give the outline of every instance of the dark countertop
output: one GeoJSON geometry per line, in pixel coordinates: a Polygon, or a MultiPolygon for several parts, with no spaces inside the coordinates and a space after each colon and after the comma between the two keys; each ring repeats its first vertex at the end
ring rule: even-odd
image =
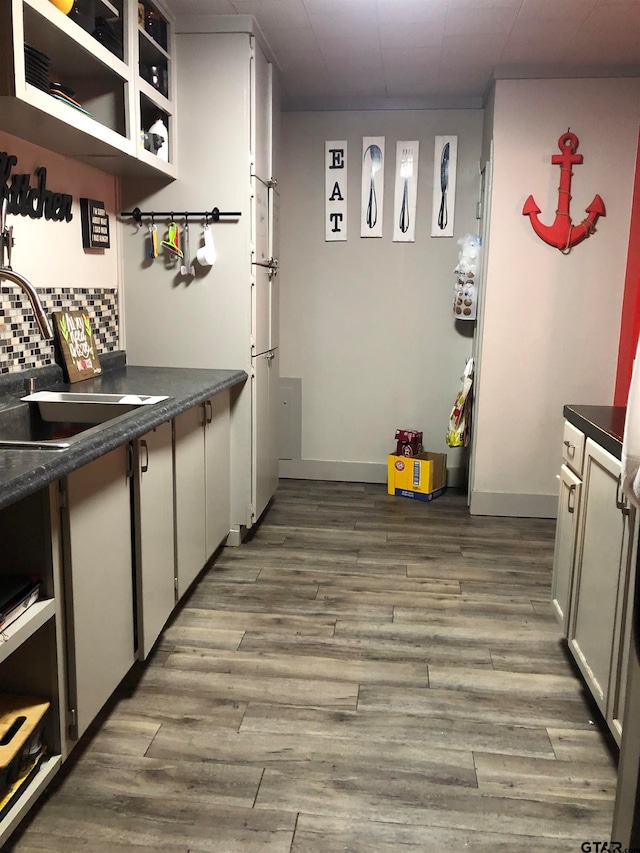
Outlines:
{"type": "Polygon", "coordinates": [[[626,407],[566,405],[563,410],[564,418],[617,458],[621,458],[622,446],[626,413],[626,407]]]}
{"type": "MultiPolygon", "coordinates": [[[[95,435],[80,438],[64,450],[9,449],[0,447],[0,507],[5,506],[37,490],[123,444],[172,419],[183,412],[224,390],[247,381],[247,373],[240,370],[140,367],[125,365],[104,372],[101,376],[69,385],[55,383],[55,390],[79,392],[94,392],[140,395],[169,395],[167,400],[120,415],[109,422],[109,426],[95,435]]],[[[24,387],[18,393],[12,391],[16,397],[24,396],[24,387]]]]}

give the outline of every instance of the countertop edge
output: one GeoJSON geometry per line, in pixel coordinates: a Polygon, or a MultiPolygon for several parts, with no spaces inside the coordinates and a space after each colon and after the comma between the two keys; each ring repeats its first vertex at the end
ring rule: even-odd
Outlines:
{"type": "Polygon", "coordinates": [[[624,425],[625,407],[566,405],[563,408],[563,414],[566,420],[618,459],[621,459],[624,425]]]}
{"type": "Polygon", "coordinates": [[[95,436],[80,439],[65,450],[0,450],[0,508],[7,506],[50,484],[58,479],[155,428],[221,392],[246,382],[248,375],[244,370],[212,370],[181,368],[150,368],[127,366],[108,373],[108,386],[116,386],[119,393],[140,393],[141,381],[147,376],[155,378],[154,389],[148,393],[161,394],[162,376],[167,376],[178,385],[184,380],[184,392],[175,393],[166,400],[149,407],[142,407],[113,419],[109,426],[95,436]],[[5,464],[2,471],[2,460],[5,464]]]}

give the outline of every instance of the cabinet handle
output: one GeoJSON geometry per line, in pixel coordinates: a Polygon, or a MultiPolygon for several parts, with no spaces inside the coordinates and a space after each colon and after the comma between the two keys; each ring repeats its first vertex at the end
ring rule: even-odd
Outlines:
{"type": "Polygon", "coordinates": [[[205,408],[205,423],[208,424],[212,423],[213,417],[213,409],[211,400],[207,400],[204,404],[205,408]]]}
{"type": "Polygon", "coordinates": [[[572,455],[574,455],[576,447],[575,445],[568,440],[564,440],[563,443],[564,445],[570,453],[572,455]]]}
{"type": "Polygon", "coordinates": [[[144,449],[145,460],[144,463],[141,463],[141,473],[145,473],[148,471],[149,463],[149,457],[148,446],[146,440],[142,439],[140,441],[140,450],[144,449]]]}
{"type": "Polygon", "coordinates": [[[128,459],[126,477],[128,479],[132,479],[133,475],[134,467],[134,459],[133,446],[130,441],[127,448],[127,453],[128,459]]]}
{"type": "Polygon", "coordinates": [[[567,502],[567,508],[569,513],[573,514],[575,511],[575,502],[576,484],[571,484],[569,488],[567,502]],[[573,496],[573,501],[571,500],[573,496]]]}
{"type": "Polygon", "coordinates": [[[621,475],[618,478],[616,497],[616,507],[621,510],[622,514],[626,516],[630,515],[630,507],[625,496],[622,492],[621,487],[622,484],[621,475]]]}

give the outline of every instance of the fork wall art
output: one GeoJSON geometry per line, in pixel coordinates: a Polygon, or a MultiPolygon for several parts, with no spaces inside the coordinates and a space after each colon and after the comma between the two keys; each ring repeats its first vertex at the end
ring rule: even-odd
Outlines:
{"type": "Polygon", "coordinates": [[[385,137],[363,137],[361,205],[361,237],[382,237],[384,182],[385,137]]]}
{"type": "Polygon", "coordinates": [[[431,237],[453,237],[454,231],[454,224],[457,154],[457,136],[435,136],[432,216],[431,237]]]}
{"type": "Polygon", "coordinates": [[[419,147],[419,141],[397,141],[396,148],[395,183],[394,196],[394,217],[393,242],[415,242],[415,221],[416,217],[419,147]]]}

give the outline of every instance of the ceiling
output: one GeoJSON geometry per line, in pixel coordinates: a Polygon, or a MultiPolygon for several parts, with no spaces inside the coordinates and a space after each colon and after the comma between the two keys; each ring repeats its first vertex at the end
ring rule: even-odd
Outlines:
{"type": "Polygon", "coordinates": [[[285,109],[317,109],[393,107],[479,106],[492,77],[640,76],[640,0],[168,0],[168,5],[177,18],[206,15],[253,15],[269,44],[281,72],[285,109]]]}

